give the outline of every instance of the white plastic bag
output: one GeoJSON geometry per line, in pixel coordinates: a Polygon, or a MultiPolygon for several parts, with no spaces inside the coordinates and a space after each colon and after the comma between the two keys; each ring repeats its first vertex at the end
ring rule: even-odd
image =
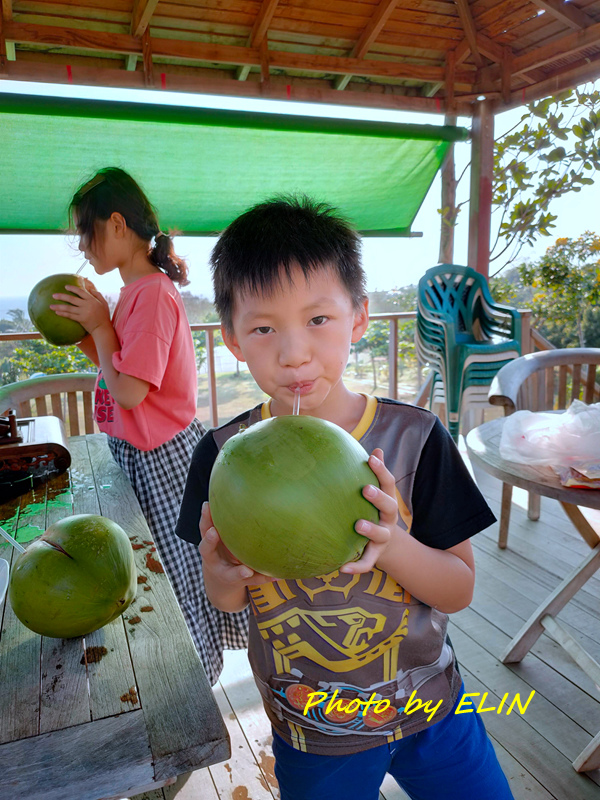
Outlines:
{"type": "Polygon", "coordinates": [[[502,433],[499,449],[502,458],[513,462],[538,465],[568,466],[577,462],[600,459],[600,403],[588,405],[575,399],[567,411],[560,413],[518,411],[506,418],[502,433]]]}

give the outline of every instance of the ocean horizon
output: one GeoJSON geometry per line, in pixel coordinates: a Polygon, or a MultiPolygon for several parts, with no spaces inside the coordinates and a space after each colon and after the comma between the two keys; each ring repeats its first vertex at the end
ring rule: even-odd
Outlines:
{"type": "Polygon", "coordinates": [[[0,319],[8,319],[7,314],[10,309],[22,309],[27,315],[27,308],[28,296],[4,296],[0,295],[0,319]]]}

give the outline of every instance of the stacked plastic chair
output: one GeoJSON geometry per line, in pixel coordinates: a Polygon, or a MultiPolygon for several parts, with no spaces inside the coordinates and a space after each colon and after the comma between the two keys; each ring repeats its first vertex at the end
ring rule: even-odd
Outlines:
{"type": "Polygon", "coordinates": [[[458,441],[462,402],[472,395],[476,397],[482,395],[482,387],[488,387],[501,367],[521,355],[521,326],[519,312],[515,309],[495,302],[492,298],[485,278],[470,267],[444,264],[428,270],[419,282],[416,332],[415,336],[417,356],[422,363],[430,365],[434,371],[431,397],[439,393],[441,381],[445,398],[448,428],[454,440],[458,441]]]}

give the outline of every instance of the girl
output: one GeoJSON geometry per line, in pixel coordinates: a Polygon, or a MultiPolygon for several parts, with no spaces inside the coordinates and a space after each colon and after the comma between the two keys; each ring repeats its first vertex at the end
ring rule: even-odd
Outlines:
{"type": "Polygon", "coordinates": [[[192,452],[205,431],[196,417],[197,381],[194,346],[182,298],[172,282],[187,285],[187,264],[175,254],[171,237],[160,230],[155,211],[137,183],[120,168],[103,168],[74,194],[69,213],[79,236],[79,248],[99,276],[118,268],[124,284],[111,320],[107,302],[89,280],[84,287],[66,286],[72,294],[54,294],[55,299],[69,304],[50,306],[58,315],[79,321],[89,333],[78,346],[99,367],[95,393],[95,420],[108,437],[109,447],[115,460],[127,474],[138,499],[163,564],[211,683],[215,683],[222,668],[222,648],[245,648],[247,633],[247,614],[226,615],[212,607],[205,594],[200,557],[197,549],[174,534],[192,452]]]}

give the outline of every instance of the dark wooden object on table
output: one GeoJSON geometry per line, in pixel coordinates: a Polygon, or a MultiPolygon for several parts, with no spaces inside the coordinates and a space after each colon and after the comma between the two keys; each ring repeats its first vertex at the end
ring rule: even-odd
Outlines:
{"type": "MultiPolygon", "coordinates": [[[[174,782],[176,776],[226,760],[231,755],[227,732],[181,612],[162,568],[147,526],[129,482],[112,459],[103,433],[69,439],[72,459],[71,470],[16,500],[0,505],[0,525],[24,541],[34,528],[41,534],[52,522],[74,513],[100,513],[119,523],[132,539],[139,579],[137,598],[123,616],[86,637],[68,640],[47,639],[30,631],[15,618],[7,597],[0,607],[0,769],[2,788],[12,800],[95,800],[124,797],[174,782]]],[[[16,557],[9,545],[0,545],[0,555],[10,561],[16,557]]]]}
{"type": "Polygon", "coordinates": [[[9,433],[0,439],[0,503],[17,496],[53,476],[63,473],[72,463],[63,421],[54,416],[34,417],[18,419],[12,414],[8,416],[9,433]]]}

